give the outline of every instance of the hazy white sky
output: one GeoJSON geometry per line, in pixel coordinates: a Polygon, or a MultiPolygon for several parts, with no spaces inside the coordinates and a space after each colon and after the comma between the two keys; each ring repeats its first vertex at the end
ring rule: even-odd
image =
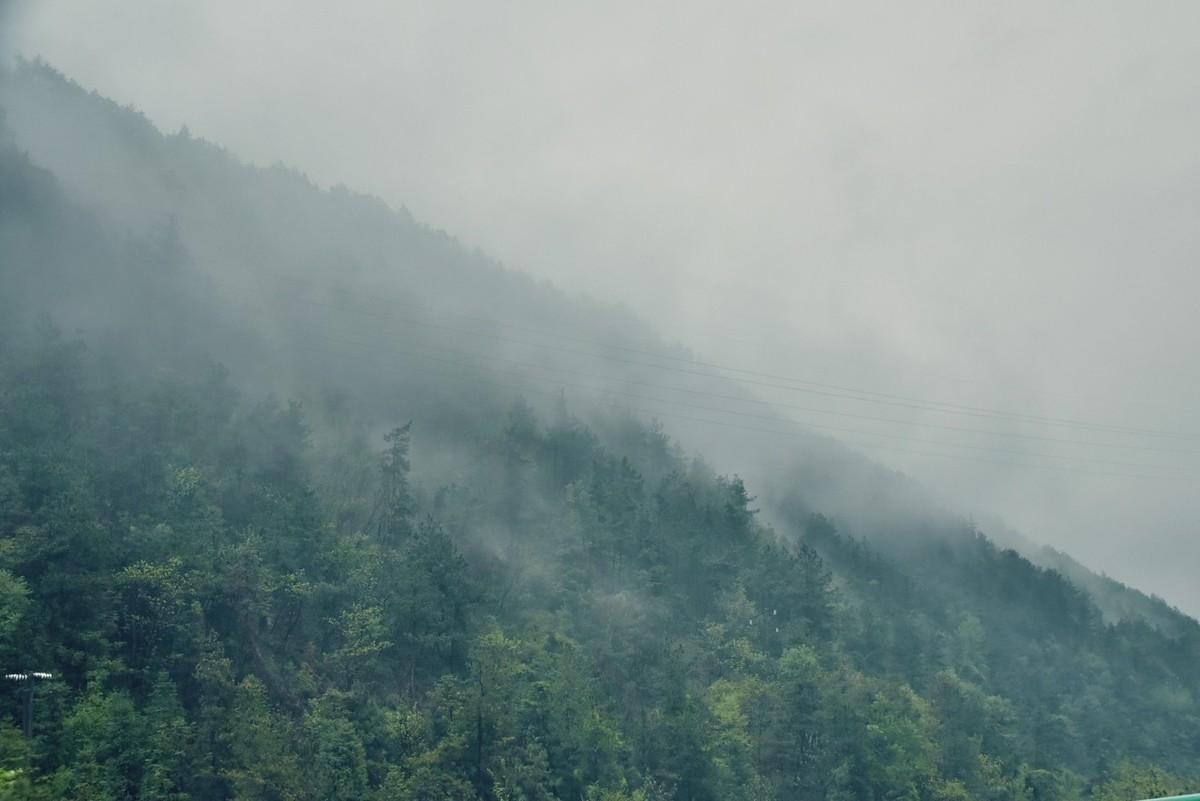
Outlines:
{"type": "MultiPolygon", "coordinates": [[[[168,131],[183,125],[254,162],[292,164],[320,182],[371,191],[506,262],[574,290],[624,302],[711,359],[820,381],[989,408],[1179,432],[1172,437],[1132,437],[1023,424],[1007,430],[1129,446],[1200,451],[1200,414],[1200,3],[1120,3],[626,3],[296,2],[40,0],[18,5],[0,35],[25,56],[41,56],[83,84],[139,109],[168,131]]],[[[911,448],[989,460],[976,462],[864,447],[879,459],[916,475],[957,509],[1002,516],[1033,538],[1200,613],[1200,455],[875,427],[887,433],[1028,452],[1028,458],[911,444],[911,448]],[[1003,465],[998,460],[1170,476],[1155,480],[1003,465]],[[1168,466],[1162,470],[1074,460],[1074,456],[1168,466]]],[[[849,404],[918,422],[971,423],[962,417],[849,404]]]]}

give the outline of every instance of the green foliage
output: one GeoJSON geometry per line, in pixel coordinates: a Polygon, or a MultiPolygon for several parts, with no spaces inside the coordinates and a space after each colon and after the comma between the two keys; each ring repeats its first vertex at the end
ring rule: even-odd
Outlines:
{"type": "Polygon", "coordinates": [[[1105,624],[1073,585],[972,533],[895,560],[841,534],[824,518],[785,519],[778,533],[760,523],[745,485],[684,459],[653,429],[621,433],[634,455],[620,454],[562,407],[559,421],[546,425],[526,403],[473,446],[474,461],[450,480],[420,467],[409,426],[392,430],[375,450],[356,426],[313,424],[298,404],[230,402],[224,413],[209,413],[210,384],[98,381],[87,353],[46,329],[3,351],[0,402],[0,479],[5,527],[0,534],[0,647],[5,659],[52,666],[61,677],[38,687],[36,738],[26,743],[17,731],[22,698],[10,696],[0,734],[0,799],[129,799],[162,801],[511,800],[666,801],[824,799],[844,801],[1077,801],[1121,801],[1182,790],[1200,728],[1197,641],[1129,623],[1105,624]],[[332,480],[333,465],[355,465],[350,478],[332,480]],[[113,442],[121,443],[121,458],[101,458],[113,442]]]}
{"type": "MultiPolygon", "coordinates": [[[[22,687],[0,695],[0,801],[331,801],[580,801],[1080,801],[1122,801],[1200,788],[1200,624],[1051,554],[1035,564],[965,527],[928,532],[880,499],[871,545],[811,511],[812,474],[779,471],[772,482],[786,488],[767,528],[745,483],[686,457],[657,424],[566,403],[519,400],[492,372],[430,363],[405,354],[444,346],[445,329],[407,326],[395,351],[396,330],[379,325],[354,349],[321,333],[394,318],[391,302],[352,290],[414,287],[414,305],[485,316],[501,302],[532,320],[575,314],[580,332],[611,344],[640,342],[633,320],[575,304],[364,198],[319,191],[287,171],[246,168],[191,137],[162,137],[144,120],[33,65],[18,79],[0,71],[7,97],[38,95],[60,131],[100,129],[85,154],[117,166],[102,175],[115,219],[146,219],[148,209],[178,216],[143,233],[111,227],[64,196],[61,183],[0,136],[0,658],[4,671],[53,670],[57,678],[36,686],[34,737],[21,736],[22,687]],[[284,303],[270,273],[329,281],[338,303],[284,303]],[[249,297],[241,313],[220,292],[240,293],[262,279],[270,304],[249,297]],[[88,331],[87,345],[58,333],[44,310],[88,331]],[[306,403],[261,397],[269,386],[306,403]]],[[[478,341],[481,365],[524,359],[577,372],[573,349],[522,348],[518,341],[478,341]]],[[[655,376],[648,368],[616,377],[637,384],[655,376]]]]}
{"type": "Polygon", "coordinates": [[[216,771],[226,783],[232,797],[238,801],[281,801],[304,797],[304,777],[301,767],[305,753],[298,746],[298,722],[281,717],[271,709],[263,684],[252,676],[242,681],[234,690],[219,731],[221,750],[210,752],[216,771]]]}
{"type": "Polygon", "coordinates": [[[1111,774],[1092,791],[1090,798],[1094,801],[1134,801],[1138,799],[1159,798],[1183,794],[1191,789],[1178,777],[1158,767],[1148,763],[1137,763],[1127,760],[1121,762],[1111,774]]]}
{"type": "Polygon", "coordinates": [[[30,607],[29,590],[25,581],[13,575],[6,570],[0,569],[0,664],[13,665],[19,664],[18,659],[20,652],[18,639],[21,625],[30,607]]]}

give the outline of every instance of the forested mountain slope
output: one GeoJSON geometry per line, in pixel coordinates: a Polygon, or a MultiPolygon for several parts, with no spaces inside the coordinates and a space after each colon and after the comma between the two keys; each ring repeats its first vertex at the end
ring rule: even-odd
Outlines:
{"type": "MultiPolygon", "coordinates": [[[[739,402],[751,397],[750,387],[693,361],[686,349],[665,344],[651,326],[626,312],[540,284],[373,200],[339,188],[324,193],[287,168],[250,168],[209,143],[181,134],[161,135],[142,115],[86,91],[44,65],[30,64],[0,78],[0,90],[14,143],[37,164],[51,170],[73,201],[101,218],[114,231],[158,242],[176,262],[188,262],[206,283],[211,298],[197,326],[172,328],[230,368],[239,385],[312,401],[350,386],[362,413],[387,422],[399,407],[431,424],[416,437],[418,451],[435,429],[446,437],[492,419],[519,391],[536,408],[548,412],[563,393],[582,414],[611,412],[614,405],[661,419],[693,449],[722,454],[722,460],[776,495],[765,479],[785,476],[779,495],[804,494],[811,507],[853,524],[862,536],[872,536],[885,520],[889,534],[958,525],[952,516],[936,509],[914,485],[828,438],[790,423],[768,404],[739,402]],[[241,329],[236,337],[220,338],[229,326],[241,329]]],[[[113,297],[103,304],[89,303],[89,283],[56,281],[38,286],[32,308],[52,306],[63,327],[95,336],[129,324],[130,287],[119,281],[104,284],[113,297]],[[77,288],[84,302],[69,307],[62,295],[77,288]]],[[[159,305],[140,298],[138,310],[159,305]]],[[[430,457],[446,452],[439,442],[430,457]]]]}
{"type": "MultiPolygon", "coordinates": [[[[802,460],[779,479],[770,528],[755,510],[754,487],[688,454],[627,397],[553,388],[530,367],[501,373],[467,365],[511,359],[576,370],[587,341],[645,350],[653,334],[621,313],[563,297],[350,193],[322,193],[283,170],[250,170],[200,141],[159,135],[143,121],[37,67],[4,79],[9,131],[0,145],[0,664],[58,674],[39,685],[33,739],[20,737],[18,697],[9,695],[0,732],[0,798],[155,799],[1031,799],[1130,799],[1187,790],[1200,762],[1200,632],[1187,617],[1106,616],[1089,590],[994,543],[901,489],[892,533],[883,499],[868,542],[830,523],[805,478],[834,483],[871,468],[815,437],[796,442],[837,456],[827,477],[802,460]],[[511,333],[476,339],[471,354],[424,360],[471,318],[488,319],[503,300],[534,325],[577,323],[578,342],[534,349],[532,336],[511,333]],[[286,304],[267,273],[318,285],[318,297],[286,304]],[[409,328],[393,329],[408,286],[416,309],[442,308],[409,328]],[[65,139],[59,152],[29,136],[49,129],[65,139]],[[96,134],[94,150],[72,150],[80,130],[96,134]],[[110,202],[104,182],[123,188],[110,202]]],[[[679,362],[626,351],[599,383],[662,379],[679,362]]],[[[674,373],[697,390],[713,391],[713,379],[674,373]]]]}

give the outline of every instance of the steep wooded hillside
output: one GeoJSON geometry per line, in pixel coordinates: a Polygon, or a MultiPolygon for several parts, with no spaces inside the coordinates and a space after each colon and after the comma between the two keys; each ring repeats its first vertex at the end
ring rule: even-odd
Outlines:
{"type": "Polygon", "coordinates": [[[56,674],[37,685],[31,738],[21,736],[22,696],[13,692],[0,708],[0,799],[528,799],[574,801],[745,799],[1129,800],[1187,790],[1200,756],[1200,625],[1160,604],[1091,574],[1064,556],[1042,567],[923,501],[908,483],[827,440],[792,429],[757,466],[772,500],[760,513],[755,482],[734,474],[763,447],[748,426],[718,426],[701,407],[748,390],[696,367],[630,316],[537,284],[372,201],[344,191],[322,192],[288,171],[250,169],[203,141],[159,134],[138,114],[86,93],[43,66],[4,76],[5,131],[0,136],[0,667],[56,674]],[[654,406],[667,383],[688,390],[654,406]]]}

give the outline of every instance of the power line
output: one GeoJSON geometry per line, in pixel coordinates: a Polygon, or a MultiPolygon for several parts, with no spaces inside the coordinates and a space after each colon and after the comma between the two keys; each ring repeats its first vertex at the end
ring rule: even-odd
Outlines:
{"type": "MultiPolygon", "coordinates": [[[[574,355],[600,358],[619,363],[668,371],[715,380],[738,382],[737,379],[662,365],[656,365],[614,357],[606,354],[578,351],[547,344],[497,336],[490,333],[457,328],[388,314],[381,314],[305,299],[301,301],[314,306],[381,317],[407,325],[412,325],[471,335],[505,343],[526,345],[574,355]]],[[[850,400],[910,408],[920,410],[982,417],[986,416],[895,402],[884,401],[805,388],[791,387],[744,379],[740,383],[769,387],[845,400],[850,400]]],[[[1059,438],[1037,437],[1016,432],[991,432],[975,430],[979,433],[986,433],[1001,436],[1011,436],[1099,446],[1183,453],[1196,453],[1200,452],[1158,448],[1121,443],[1104,443],[1066,440],[1059,438]]],[[[947,427],[953,430],[968,430],[961,427],[947,427]]],[[[910,425],[927,425],[911,421],[910,425]]]]}
{"type": "MultiPolygon", "coordinates": [[[[683,407],[706,412],[731,415],[736,417],[782,423],[821,430],[893,439],[920,444],[960,448],[978,451],[1039,458],[1060,459],[1128,467],[1159,470],[1179,470],[1171,465],[1136,463],[1107,459],[1056,454],[1035,453],[916,438],[900,435],[868,431],[776,416],[755,414],[711,407],[608,389],[597,389],[566,382],[559,379],[499,368],[484,364],[477,365],[437,357],[401,348],[390,348],[397,352],[450,365],[510,374],[529,379],[552,383],[561,387],[602,394],[613,394],[638,400],[683,407]]],[[[352,346],[370,348],[372,344],[331,338],[330,341],[352,346]]],[[[1183,475],[1200,475],[1196,470],[1180,470],[1183,475]]]]}
{"type": "MultiPolygon", "coordinates": [[[[1200,450],[1175,449],[1114,443],[1103,443],[1026,434],[1019,432],[1003,432],[967,427],[945,425],[871,416],[762,400],[757,398],[728,395],[701,390],[617,377],[604,377],[605,381],[621,383],[695,395],[712,399],[725,400],[741,403],[751,403],[777,408],[876,422],[1002,437],[1007,436],[1037,441],[1098,447],[1110,447],[1189,455],[1200,455],[1200,450]]],[[[468,356],[480,356],[493,361],[498,361],[539,370],[550,370],[587,378],[597,378],[594,374],[563,367],[525,362],[505,357],[499,357],[437,345],[438,350],[468,356]]],[[[727,413],[758,417],[762,416],[728,410],[719,410],[727,413]]],[[[372,336],[374,332],[351,331],[351,333],[372,336]]],[[[1127,463],[1094,458],[1093,461],[1105,461],[1118,464],[1127,463]]],[[[792,418],[774,418],[794,422],[792,418]]],[[[1055,458],[1088,458],[1060,456],[1055,458]]],[[[369,347],[374,346],[369,343],[361,343],[369,347]]]]}
{"type": "MultiPolygon", "coordinates": [[[[775,408],[784,408],[811,413],[862,420],[998,437],[1007,437],[1052,443],[1189,455],[1200,455],[1200,450],[1183,449],[1125,443],[1098,442],[1015,432],[993,431],[984,429],[881,417],[767,401],[751,397],[743,397],[622,378],[606,378],[611,381],[691,394],[743,403],[753,403],[775,408]]],[[[562,367],[541,364],[535,365],[507,358],[487,356],[495,361],[502,361],[543,370],[554,370],[587,377],[596,376],[562,367]]],[[[617,362],[675,371],[710,379],[731,380],[724,377],[679,370],[675,368],[616,359],[617,362]]],[[[495,337],[487,333],[471,331],[474,336],[506,342],[514,342],[561,350],[553,346],[495,337]]],[[[398,317],[401,324],[445,330],[449,327],[398,317]]],[[[361,311],[301,298],[300,301],[317,307],[346,311],[361,311]]],[[[1131,464],[1127,462],[1081,457],[1051,456],[1051,458],[1072,458],[1118,464],[1131,464]]],[[[371,337],[378,335],[376,331],[350,330],[353,334],[371,337]]],[[[481,355],[442,346],[443,350],[470,356],[481,355]]],[[[809,423],[814,427],[824,427],[830,430],[852,430],[809,423]]],[[[600,355],[583,353],[569,349],[565,352],[577,355],[600,355]]],[[[954,447],[973,447],[947,443],[941,443],[954,447]]],[[[390,315],[373,315],[393,319],[398,319],[390,315]]],[[[896,436],[879,434],[871,432],[872,436],[896,436]]],[[[1159,465],[1163,469],[1174,469],[1167,465],[1159,465]]],[[[738,413],[721,409],[723,413],[738,413]]],[[[462,329],[448,328],[454,332],[462,329]]]]}
{"type": "MultiPolygon", "coordinates": [[[[699,367],[703,367],[803,386],[790,386],[747,380],[743,382],[784,390],[810,392],[814,388],[838,392],[832,396],[872,403],[884,403],[935,412],[1094,431],[1140,436],[1193,439],[1200,439],[1200,434],[1085,421],[1063,417],[1055,417],[1013,412],[949,402],[916,398],[908,396],[815,381],[692,359],[641,348],[626,346],[573,336],[547,328],[510,323],[451,311],[436,310],[437,314],[457,317],[513,329],[551,333],[559,340],[569,341],[638,354],[699,367]]],[[[319,285],[301,278],[271,271],[264,271],[266,277],[344,295],[361,300],[368,300],[364,295],[346,289],[319,285]]],[[[380,294],[369,300],[426,312],[435,311],[425,305],[380,294]]],[[[491,335],[484,332],[465,330],[431,323],[447,330],[476,335],[491,335]]],[[[503,340],[538,347],[551,347],[544,344],[519,340],[503,340]]],[[[591,357],[607,358],[605,354],[587,353],[591,357]]],[[[637,362],[643,366],[669,369],[662,365],[649,365],[637,362]]],[[[729,377],[703,374],[728,380],[740,380],[729,377]]]]}
{"type": "MultiPolygon", "coordinates": [[[[1151,475],[1090,470],[1064,465],[1044,465],[980,458],[959,454],[952,454],[904,448],[839,438],[833,441],[869,449],[879,449],[914,455],[922,455],[971,462],[1028,469],[1056,470],[1101,476],[1156,480],[1185,478],[1178,474],[1151,475]]],[[[813,435],[803,431],[766,428],[719,420],[636,406],[628,403],[597,401],[600,405],[656,417],[665,417],[776,436],[809,437],[813,435]]],[[[559,393],[509,382],[509,386],[519,394],[538,394],[553,398],[559,398],[559,393]]],[[[604,394],[604,390],[584,388],[551,379],[540,379],[554,384],[564,389],[580,389],[586,392],[604,394]]],[[[436,370],[437,368],[406,366],[405,370],[436,370]]],[[[451,374],[458,381],[471,381],[464,376],[451,374]]],[[[400,375],[405,371],[390,368],[388,371],[400,375]]],[[[717,413],[737,415],[723,410],[709,410],[717,413]]],[[[670,404],[660,399],[643,398],[648,400],[670,404]]],[[[803,423],[785,420],[789,423],[802,427],[803,423]]],[[[870,436],[886,436],[865,431],[870,436]]],[[[480,366],[474,369],[497,369],[480,366]]],[[[953,443],[939,443],[952,446],[953,443]]]]}
{"type": "MultiPolygon", "coordinates": [[[[1124,467],[1170,470],[1176,469],[1168,465],[1151,465],[1048,454],[1031,454],[932,440],[923,440],[897,435],[836,427],[779,417],[751,415],[733,410],[717,409],[654,397],[587,387],[553,378],[481,364],[466,363],[393,346],[382,348],[375,344],[334,338],[310,331],[309,333],[324,341],[360,349],[369,354],[388,350],[455,367],[496,372],[549,383],[562,389],[574,389],[597,394],[613,394],[670,406],[684,406],[701,411],[738,417],[750,417],[804,427],[948,447],[963,447],[974,450],[1045,458],[1074,459],[1082,461],[1099,461],[1124,467]]],[[[1178,473],[1150,475],[1096,471],[1068,465],[1043,465],[972,457],[964,455],[906,449],[874,443],[842,440],[861,447],[1022,468],[1059,470],[1093,475],[1148,479],[1185,478],[1178,473]]],[[[605,403],[611,406],[656,416],[663,416],[775,435],[798,436],[812,436],[801,431],[764,428],[634,406],[628,403],[605,403]]],[[[556,393],[531,387],[527,384],[511,385],[518,391],[557,397],[556,393]]],[[[404,371],[428,369],[407,365],[404,371]]],[[[399,370],[389,367],[388,372],[405,374],[399,370]]],[[[463,376],[454,375],[461,381],[463,376]]]]}

